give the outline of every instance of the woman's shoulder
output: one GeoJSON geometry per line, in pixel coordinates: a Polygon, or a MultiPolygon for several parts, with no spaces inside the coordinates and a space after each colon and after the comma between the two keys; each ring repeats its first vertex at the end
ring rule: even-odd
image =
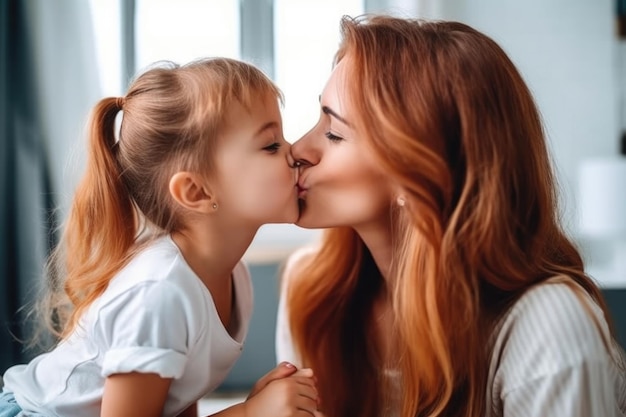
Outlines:
{"type": "Polygon", "coordinates": [[[495,330],[493,347],[488,376],[488,397],[498,410],[505,406],[501,402],[506,402],[509,409],[526,409],[532,405],[535,415],[556,415],[557,410],[563,411],[564,415],[575,415],[572,409],[588,410],[585,415],[621,415],[612,412],[626,409],[626,380],[623,351],[611,337],[603,310],[584,289],[568,277],[556,277],[528,289],[513,305],[504,316],[495,330]]]}
{"type": "Polygon", "coordinates": [[[318,252],[320,248],[316,245],[308,245],[297,248],[290,254],[282,266],[280,275],[282,284],[283,286],[292,281],[296,276],[300,275],[302,270],[314,257],[318,252]]]}
{"type": "Polygon", "coordinates": [[[530,287],[511,307],[495,329],[492,360],[492,373],[497,373],[508,382],[504,385],[514,386],[525,381],[536,380],[568,370],[611,361],[611,351],[613,344],[603,311],[587,292],[571,279],[558,277],[530,287]]]}
{"type": "MultiPolygon", "coordinates": [[[[528,289],[513,305],[505,316],[499,334],[507,338],[509,343],[521,344],[530,347],[558,348],[558,353],[562,359],[561,354],[568,354],[561,351],[560,347],[565,346],[572,357],[568,360],[575,361],[581,359],[574,356],[605,348],[604,340],[609,336],[607,321],[601,308],[584,289],[572,280],[564,277],[555,277],[528,289]]],[[[549,354],[549,349],[544,353],[549,354]]]]}

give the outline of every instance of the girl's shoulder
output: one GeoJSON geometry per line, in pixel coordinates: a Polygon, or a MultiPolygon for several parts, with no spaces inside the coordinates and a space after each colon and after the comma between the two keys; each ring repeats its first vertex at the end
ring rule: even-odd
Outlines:
{"type": "Polygon", "coordinates": [[[142,286],[158,283],[166,284],[170,281],[183,278],[189,282],[194,274],[184,260],[175,244],[167,237],[160,237],[160,238],[152,240],[145,244],[115,276],[110,282],[105,295],[112,297],[134,288],[138,288],[142,286]]]}

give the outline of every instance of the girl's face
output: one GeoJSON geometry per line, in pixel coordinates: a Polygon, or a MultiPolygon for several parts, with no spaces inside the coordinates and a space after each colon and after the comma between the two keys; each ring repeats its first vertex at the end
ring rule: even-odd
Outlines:
{"type": "Polygon", "coordinates": [[[292,146],[292,156],[302,164],[298,185],[300,205],[300,216],[296,224],[308,228],[318,228],[348,226],[357,229],[383,223],[388,224],[389,214],[392,199],[391,186],[388,180],[376,162],[374,155],[363,139],[356,135],[351,122],[352,109],[346,95],[344,78],[350,61],[344,58],[335,68],[320,97],[321,108],[319,121],[313,128],[292,146]]]}
{"type": "Polygon", "coordinates": [[[277,98],[269,94],[256,100],[248,110],[236,102],[228,116],[225,131],[221,138],[216,157],[217,171],[217,184],[216,201],[224,212],[239,226],[258,227],[267,223],[294,223],[298,216],[297,191],[296,183],[297,179],[296,170],[290,167],[291,163],[290,146],[283,138],[282,121],[277,98]]]}

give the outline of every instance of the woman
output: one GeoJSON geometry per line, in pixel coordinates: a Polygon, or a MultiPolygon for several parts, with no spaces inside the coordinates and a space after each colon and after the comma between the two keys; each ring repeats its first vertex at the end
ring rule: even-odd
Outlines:
{"type": "Polygon", "coordinates": [[[585,273],[582,258],[559,224],[555,183],[539,114],[528,87],[502,49],[491,39],[464,24],[452,22],[424,22],[380,16],[342,19],[342,39],[332,74],[320,98],[321,108],[319,123],[292,147],[292,154],[301,166],[299,182],[300,214],[298,225],[308,228],[328,228],[319,246],[293,255],[284,271],[277,334],[277,356],[314,369],[322,408],[327,417],[362,416],[568,416],[626,416],[626,385],[621,349],[616,345],[600,290],[585,273]]]}

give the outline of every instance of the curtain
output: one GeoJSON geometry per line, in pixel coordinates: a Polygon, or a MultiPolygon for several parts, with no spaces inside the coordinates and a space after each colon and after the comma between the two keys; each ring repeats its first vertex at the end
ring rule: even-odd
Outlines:
{"type": "Polygon", "coordinates": [[[11,365],[29,360],[38,350],[27,350],[20,341],[30,338],[33,323],[25,321],[27,310],[39,293],[43,280],[43,268],[46,258],[57,239],[56,229],[68,206],[69,197],[77,180],[76,172],[67,172],[68,156],[81,155],[72,161],[79,170],[83,153],[80,149],[82,128],[89,110],[99,95],[99,90],[89,4],[82,0],[2,0],[0,4],[0,191],[2,198],[0,213],[0,375],[11,365]]]}

